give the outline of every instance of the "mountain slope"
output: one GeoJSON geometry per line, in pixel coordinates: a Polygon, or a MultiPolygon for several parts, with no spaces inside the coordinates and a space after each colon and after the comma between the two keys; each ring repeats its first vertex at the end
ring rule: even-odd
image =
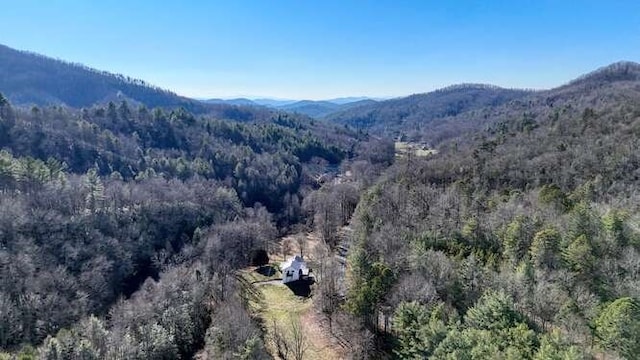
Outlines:
{"type": "Polygon", "coordinates": [[[340,105],[339,111],[343,111],[354,108],[369,105],[373,105],[378,103],[378,101],[371,99],[366,98],[364,99],[358,100],[350,102],[347,102],[340,105]]]}
{"type": "Polygon", "coordinates": [[[62,104],[74,107],[85,107],[100,103],[111,101],[127,100],[134,103],[141,103],[149,107],[176,107],[181,106],[193,111],[204,112],[207,108],[198,101],[179,96],[174,93],[148,84],[144,81],[93,69],[80,65],[50,58],[33,53],[16,50],[0,44],[0,90],[14,105],[37,105],[62,104]]]}
{"type": "MultiPolygon", "coordinates": [[[[638,181],[640,177],[640,89],[639,64],[618,63],[588,74],[564,86],[494,106],[471,111],[429,122],[420,134],[426,138],[441,138],[438,154],[429,157],[401,157],[360,200],[353,222],[355,245],[349,251],[360,256],[352,262],[347,307],[367,321],[373,308],[392,312],[396,334],[428,332],[436,316],[445,330],[444,319],[464,319],[439,338],[431,337],[428,342],[404,335],[393,347],[394,354],[409,358],[416,349],[426,349],[440,360],[452,352],[472,359],[472,354],[485,353],[497,358],[503,348],[518,359],[539,352],[534,358],[547,358],[545,340],[551,333],[565,338],[554,352],[561,358],[587,358],[604,357],[635,358],[638,351],[620,343],[603,349],[601,338],[594,343],[590,334],[606,333],[611,309],[622,303],[636,304],[640,290],[640,274],[636,265],[640,256],[638,181]],[[369,284],[383,278],[382,271],[372,274],[374,266],[393,273],[392,285],[372,297],[369,284]],[[510,336],[504,331],[527,335],[532,341],[521,347],[522,335],[510,336]],[[441,304],[429,313],[426,304],[435,302],[441,304]],[[561,354],[572,347],[572,354],[582,351],[584,356],[561,354]],[[412,320],[418,312],[425,320],[412,320]],[[519,319],[509,324],[502,319],[519,319]]],[[[637,324],[640,319],[638,312],[620,317],[637,324]]],[[[638,344],[637,336],[615,335],[630,338],[629,343],[638,344]]],[[[379,328],[375,320],[369,323],[371,329],[379,328]]]]}
{"type": "Polygon", "coordinates": [[[335,113],[327,117],[330,121],[370,130],[375,133],[386,135],[398,135],[408,129],[415,129],[426,125],[435,119],[456,115],[463,112],[488,106],[498,105],[529,95],[530,91],[521,90],[505,89],[494,86],[473,84],[462,84],[423,94],[418,94],[402,98],[388,100],[335,113]]]}
{"type": "Polygon", "coordinates": [[[584,75],[570,82],[566,86],[585,84],[592,86],[602,85],[607,83],[625,81],[636,81],[640,80],[640,64],[629,61],[621,61],[602,67],[584,75]]]}
{"type": "MultiPolygon", "coordinates": [[[[553,89],[531,93],[527,96],[512,100],[497,106],[488,106],[463,112],[454,116],[449,116],[437,119],[412,132],[415,137],[434,145],[450,139],[455,139],[459,142],[467,142],[471,137],[466,135],[475,135],[489,128],[499,131],[521,131],[528,128],[534,128],[546,120],[572,116],[581,117],[585,112],[614,111],[618,108],[640,101],[640,64],[626,62],[612,64],[582,76],[567,84],[553,89]]],[[[408,132],[411,128],[403,128],[408,132]]]]}

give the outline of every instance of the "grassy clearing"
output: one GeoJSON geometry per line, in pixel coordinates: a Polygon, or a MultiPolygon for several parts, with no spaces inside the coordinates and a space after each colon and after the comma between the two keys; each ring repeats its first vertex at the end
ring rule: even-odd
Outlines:
{"type": "Polygon", "coordinates": [[[339,359],[340,357],[320,339],[317,335],[313,333],[313,324],[309,324],[307,315],[312,309],[313,304],[311,299],[306,299],[301,297],[295,296],[289,288],[283,285],[269,285],[257,286],[256,290],[260,291],[262,295],[256,300],[250,303],[251,311],[264,322],[265,334],[265,341],[268,349],[275,359],[278,359],[276,348],[273,342],[274,332],[274,321],[278,328],[285,332],[285,336],[290,337],[289,330],[290,332],[292,322],[299,322],[303,331],[305,334],[308,346],[304,358],[311,360],[327,360],[339,359]]]}
{"type": "Polygon", "coordinates": [[[299,320],[302,314],[309,310],[313,302],[309,299],[305,299],[295,296],[287,286],[273,285],[265,285],[260,288],[264,296],[262,303],[256,309],[258,313],[268,327],[272,324],[274,320],[282,326],[286,328],[292,320],[299,320]]]}

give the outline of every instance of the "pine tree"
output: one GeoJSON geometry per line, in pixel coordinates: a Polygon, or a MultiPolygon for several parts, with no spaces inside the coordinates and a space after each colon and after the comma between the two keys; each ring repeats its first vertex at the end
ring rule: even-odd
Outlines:
{"type": "Polygon", "coordinates": [[[86,199],[87,206],[90,210],[95,211],[99,206],[105,198],[104,193],[104,185],[99,177],[95,168],[89,169],[84,178],[84,183],[86,187],[87,192],[86,199]]]}
{"type": "Polygon", "coordinates": [[[599,344],[605,349],[616,351],[621,356],[628,359],[636,359],[638,354],[640,354],[640,305],[638,300],[628,297],[624,297],[616,300],[605,308],[596,320],[595,327],[595,331],[599,344]]]}

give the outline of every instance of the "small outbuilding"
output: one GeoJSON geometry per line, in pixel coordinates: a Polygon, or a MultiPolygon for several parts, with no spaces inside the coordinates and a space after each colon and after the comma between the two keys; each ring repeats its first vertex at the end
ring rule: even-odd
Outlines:
{"type": "Polygon", "coordinates": [[[296,281],[301,280],[307,280],[311,276],[312,270],[308,268],[306,263],[302,257],[297,255],[290,258],[286,261],[280,264],[282,275],[282,283],[287,283],[296,281]]]}

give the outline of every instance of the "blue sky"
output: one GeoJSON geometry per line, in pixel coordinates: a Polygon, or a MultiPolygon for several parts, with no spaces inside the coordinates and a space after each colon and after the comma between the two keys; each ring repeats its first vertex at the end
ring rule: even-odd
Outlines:
{"type": "Polygon", "coordinates": [[[316,99],[362,95],[378,97],[396,96],[422,92],[461,82],[490,83],[507,87],[546,88],[561,84],[595,68],[620,60],[640,61],[640,1],[542,0],[485,1],[373,0],[366,1],[302,0],[151,1],[25,0],[0,0],[0,43],[19,49],[28,50],[139,78],[188,96],[199,97],[261,96],[316,99]]]}

